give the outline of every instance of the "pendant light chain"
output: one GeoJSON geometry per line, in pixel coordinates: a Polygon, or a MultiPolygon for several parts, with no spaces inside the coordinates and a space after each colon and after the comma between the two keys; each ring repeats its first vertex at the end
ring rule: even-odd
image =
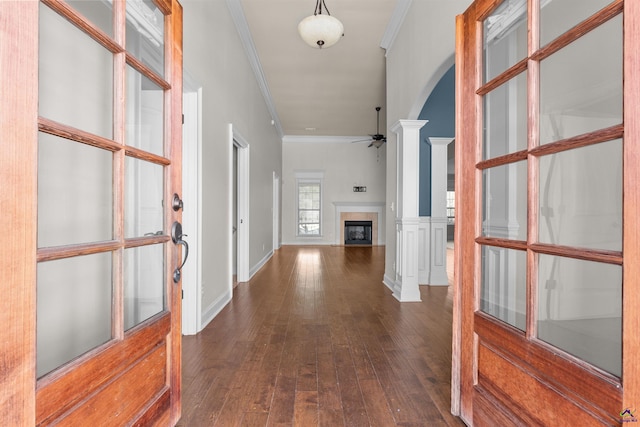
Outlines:
{"type": "Polygon", "coordinates": [[[323,5],[327,15],[331,16],[329,15],[331,15],[329,10],[328,9],[324,0],[317,0],[316,2],[316,6],[313,14],[317,16],[318,14],[322,15],[322,11],[323,5]]]}

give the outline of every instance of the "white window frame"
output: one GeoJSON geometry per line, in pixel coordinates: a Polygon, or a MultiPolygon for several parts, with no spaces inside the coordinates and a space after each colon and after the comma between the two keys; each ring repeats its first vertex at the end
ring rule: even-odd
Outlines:
{"type": "Polygon", "coordinates": [[[296,213],[295,211],[296,219],[295,223],[296,229],[296,236],[302,238],[317,238],[323,236],[323,184],[324,172],[320,171],[301,171],[295,173],[296,179],[295,193],[296,207],[296,213]],[[318,234],[300,234],[300,228],[299,217],[300,219],[299,192],[300,184],[310,184],[310,183],[319,185],[320,198],[319,213],[319,227],[318,234]]]}

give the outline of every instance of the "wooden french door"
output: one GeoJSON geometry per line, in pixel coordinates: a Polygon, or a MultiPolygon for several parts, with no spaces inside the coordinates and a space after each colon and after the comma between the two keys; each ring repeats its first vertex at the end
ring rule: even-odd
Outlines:
{"type": "Polygon", "coordinates": [[[2,92],[0,133],[2,142],[2,202],[10,206],[7,223],[13,242],[1,253],[2,290],[7,292],[7,300],[3,299],[2,340],[7,362],[3,364],[0,418],[5,425],[174,425],[180,417],[181,360],[181,284],[176,269],[182,265],[181,246],[187,248],[180,233],[181,208],[182,8],[176,0],[151,0],[137,1],[32,0],[0,3],[2,92]]]}
{"type": "Polygon", "coordinates": [[[454,310],[454,346],[452,408],[471,426],[540,425],[620,425],[640,420],[639,343],[640,265],[639,241],[640,151],[638,122],[640,78],[640,2],[629,0],[476,0],[457,20],[457,144],[463,148],[456,151],[456,294],[454,310]]]}

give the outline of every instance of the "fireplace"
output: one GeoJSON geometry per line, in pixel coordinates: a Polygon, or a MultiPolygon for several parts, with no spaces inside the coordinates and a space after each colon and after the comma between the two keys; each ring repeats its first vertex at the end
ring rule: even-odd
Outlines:
{"type": "Polygon", "coordinates": [[[348,220],[344,222],[344,240],[345,245],[353,244],[372,245],[372,221],[356,221],[348,220]]]}
{"type": "MultiPolygon", "coordinates": [[[[335,206],[335,245],[345,245],[346,238],[345,235],[345,221],[370,221],[372,225],[371,230],[371,241],[370,245],[376,246],[384,243],[384,202],[333,202],[335,206]]],[[[365,244],[359,242],[357,244],[365,244]]]]}

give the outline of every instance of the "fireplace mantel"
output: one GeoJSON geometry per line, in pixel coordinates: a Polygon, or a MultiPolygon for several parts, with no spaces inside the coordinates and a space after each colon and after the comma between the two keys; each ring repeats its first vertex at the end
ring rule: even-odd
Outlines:
{"type": "Polygon", "coordinates": [[[372,236],[373,244],[379,244],[382,240],[380,234],[381,227],[379,224],[384,224],[384,214],[385,202],[333,202],[335,209],[335,227],[336,245],[344,245],[344,219],[355,220],[361,219],[368,220],[375,216],[376,226],[372,236]]]}

